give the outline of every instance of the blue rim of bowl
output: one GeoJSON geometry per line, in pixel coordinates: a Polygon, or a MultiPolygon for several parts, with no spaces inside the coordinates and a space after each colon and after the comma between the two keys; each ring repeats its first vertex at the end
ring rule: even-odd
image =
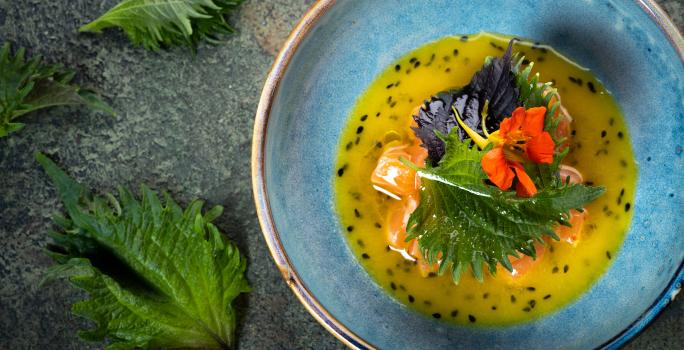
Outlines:
{"type": "MultiPolygon", "coordinates": [[[[256,114],[253,133],[251,165],[253,194],[259,221],[267,245],[276,265],[289,287],[311,315],[330,333],[349,347],[355,349],[376,349],[371,344],[351,331],[327,311],[313,295],[303,282],[286,253],[272,216],[265,178],[264,158],[268,124],[272,105],[283,76],[297,49],[320,18],[335,4],[336,0],[318,0],[306,12],[290,34],[274,61],[263,88],[256,114]]],[[[599,349],[615,349],[622,346],[645,328],[675,297],[681,291],[684,280],[684,261],[682,261],[677,272],[666,288],[644,313],[622,331],[600,346],[599,349]]],[[[684,38],[662,8],[652,0],[634,0],[661,29],[684,63],[684,38]]]]}

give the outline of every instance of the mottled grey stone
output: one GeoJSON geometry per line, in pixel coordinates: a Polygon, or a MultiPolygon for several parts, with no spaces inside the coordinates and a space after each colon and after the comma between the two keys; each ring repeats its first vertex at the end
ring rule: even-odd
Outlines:
{"type": "MultiPolygon", "coordinates": [[[[241,349],[339,349],[344,347],[316,323],[290,292],[274,265],[261,235],[252,200],[249,163],[253,120],[261,88],[275,53],[312,0],[249,1],[233,17],[239,33],[219,47],[201,46],[196,56],[183,48],[153,53],[130,46],[123,33],[108,30],[104,35],[79,34],[76,29],[113,6],[117,0],[0,0],[0,40],[26,47],[31,54],[42,54],[50,62],[58,62],[78,70],[78,81],[101,92],[120,115],[109,117],[80,108],[59,108],[32,114],[24,119],[28,126],[18,134],[0,140],[0,345],[0,349],[97,349],[102,345],[82,342],[76,337],[76,329],[87,326],[87,321],[70,315],[69,306],[84,295],[62,281],[39,289],[37,284],[50,261],[43,253],[51,215],[61,210],[54,188],[34,161],[33,152],[40,150],[50,154],[75,177],[92,188],[110,190],[119,185],[137,188],[143,182],[157,189],[166,189],[183,204],[196,197],[205,198],[210,205],[221,204],[227,209],[216,225],[236,242],[249,260],[248,276],[254,291],[237,302],[241,313],[239,332],[241,349]]],[[[684,348],[684,303],[680,297],[642,334],[628,346],[634,349],[684,348]]],[[[684,7],[680,1],[662,1],[681,28],[684,7]]]]}

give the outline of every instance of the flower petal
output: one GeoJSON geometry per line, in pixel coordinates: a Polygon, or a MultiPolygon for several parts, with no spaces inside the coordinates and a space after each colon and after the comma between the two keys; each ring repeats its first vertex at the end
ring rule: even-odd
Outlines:
{"type": "Polygon", "coordinates": [[[530,197],[534,196],[537,192],[536,186],[524,169],[519,163],[515,163],[511,162],[512,167],[515,172],[517,176],[518,181],[516,185],[516,191],[519,197],[530,197]]]}
{"type": "Polygon", "coordinates": [[[544,126],[544,121],[545,117],[546,109],[545,107],[534,107],[526,110],[525,115],[525,119],[522,128],[523,134],[529,137],[534,137],[542,133],[544,126]]]}
{"type": "Polygon", "coordinates": [[[499,128],[501,136],[505,141],[509,133],[519,130],[522,126],[525,119],[525,111],[524,107],[518,107],[512,112],[511,117],[504,119],[500,124],[500,128],[499,128]]]}
{"type": "Polygon", "coordinates": [[[527,142],[526,147],[527,154],[530,160],[534,161],[535,163],[548,164],[554,163],[553,162],[555,144],[551,136],[548,132],[545,131],[535,137],[534,137],[527,142]]]}
{"type": "Polygon", "coordinates": [[[481,161],[482,168],[487,175],[490,181],[503,190],[509,189],[512,185],[515,174],[514,174],[504,156],[503,149],[500,147],[495,147],[484,155],[481,161]]]}

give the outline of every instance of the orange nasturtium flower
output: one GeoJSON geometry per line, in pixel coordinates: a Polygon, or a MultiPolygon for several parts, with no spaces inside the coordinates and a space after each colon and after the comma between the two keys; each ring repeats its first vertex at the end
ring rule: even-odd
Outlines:
{"type": "MultiPolygon", "coordinates": [[[[457,117],[459,123],[480,148],[484,149],[488,143],[493,142],[495,146],[482,157],[481,164],[490,181],[503,190],[507,190],[512,186],[514,178],[518,179],[516,186],[517,194],[522,197],[530,197],[537,193],[536,186],[524,169],[523,164],[527,160],[540,164],[551,164],[553,160],[555,144],[550,134],[543,130],[546,111],[546,107],[536,107],[526,110],[522,107],[518,107],[512,113],[511,117],[504,119],[500,124],[500,130],[488,135],[486,140],[469,128],[457,117]]],[[[483,130],[487,129],[483,125],[483,130]]]]}
{"type": "Polygon", "coordinates": [[[526,110],[522,107],[518,107],[512,113],[511,117],[504,119],[500,124],[500,129],[489,137],[495,144],[494,148],[485,154],[481,161],[483,169],[492,183],[503,190],[510,189],[515,176],[518,180],[516,190],[519,196],[529,197],[535,195],[537,190],[532,180],[525,171],[522,164],[526,159],[539,164],[551,164],[553,160],[555,144],[550,134],[543,130],[546,107],[537,107],[526,110]]]}

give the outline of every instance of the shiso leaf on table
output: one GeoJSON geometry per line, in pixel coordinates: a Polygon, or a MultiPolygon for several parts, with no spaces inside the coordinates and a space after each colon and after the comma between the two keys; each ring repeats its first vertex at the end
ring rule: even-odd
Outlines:
{"type": "Polygon", "coordinates": [[[95,322],[95,328],[83,330],[78,334],[85,340],[109,342],[107,349],[124,349],[191,348],[224,349],[233,347],[235,343],[236,312],[232,303],[238,295],[250,291],[244,275],[247,263],[234,244],[227,240],[211,222],[221,213],[222,207],[217,207],[203,213],[203,202],[195,199],[184,210],[165,193],[161,199],[146,186],[142,186],[140,201],[127,189],[119,189],[118,198],[111,194],[93,195],[82,185],[71,178],[45,155],[37,152],[36,157],[57,188],[66,211],[66,217],[55,216],[56,229],[51,234],[52,242],[47,249],[55,263],[46,276],[48,281],[61,277],[68,277],[72,284],[88,293],[88,298],[72,305],[72,312],[95,322]]]}
{"type": "Polygon", "coordinates": [[[100,33],[105,28],[116,27],[121,28],[135,45],[141,45],[147,49],[155,51],[162,47],[177,46],[188,46],[195,51],[200,41],[205,41],[211,44],[219,44],[224,37],[235,32],[234,28],[228,23],[228,16],[245,0],[124,0],[97,19],[81,27],[79,31],[100,33]]]}
{"type": "Polygon", "coordinates": [[[58,65],[46,65],[40,56],[36,56],[26,59],[25,49],[19,48],[13,56],[10,43],[5,43],[0,51],[0,138],[24,128],[24,124],[16,121],[19,117],[37,110],[56,106],[83,105],[113,116],[115,113],[108,105],[104,103],[94,91],[86,89],[72,83],[75,73],[58,65]]]}

